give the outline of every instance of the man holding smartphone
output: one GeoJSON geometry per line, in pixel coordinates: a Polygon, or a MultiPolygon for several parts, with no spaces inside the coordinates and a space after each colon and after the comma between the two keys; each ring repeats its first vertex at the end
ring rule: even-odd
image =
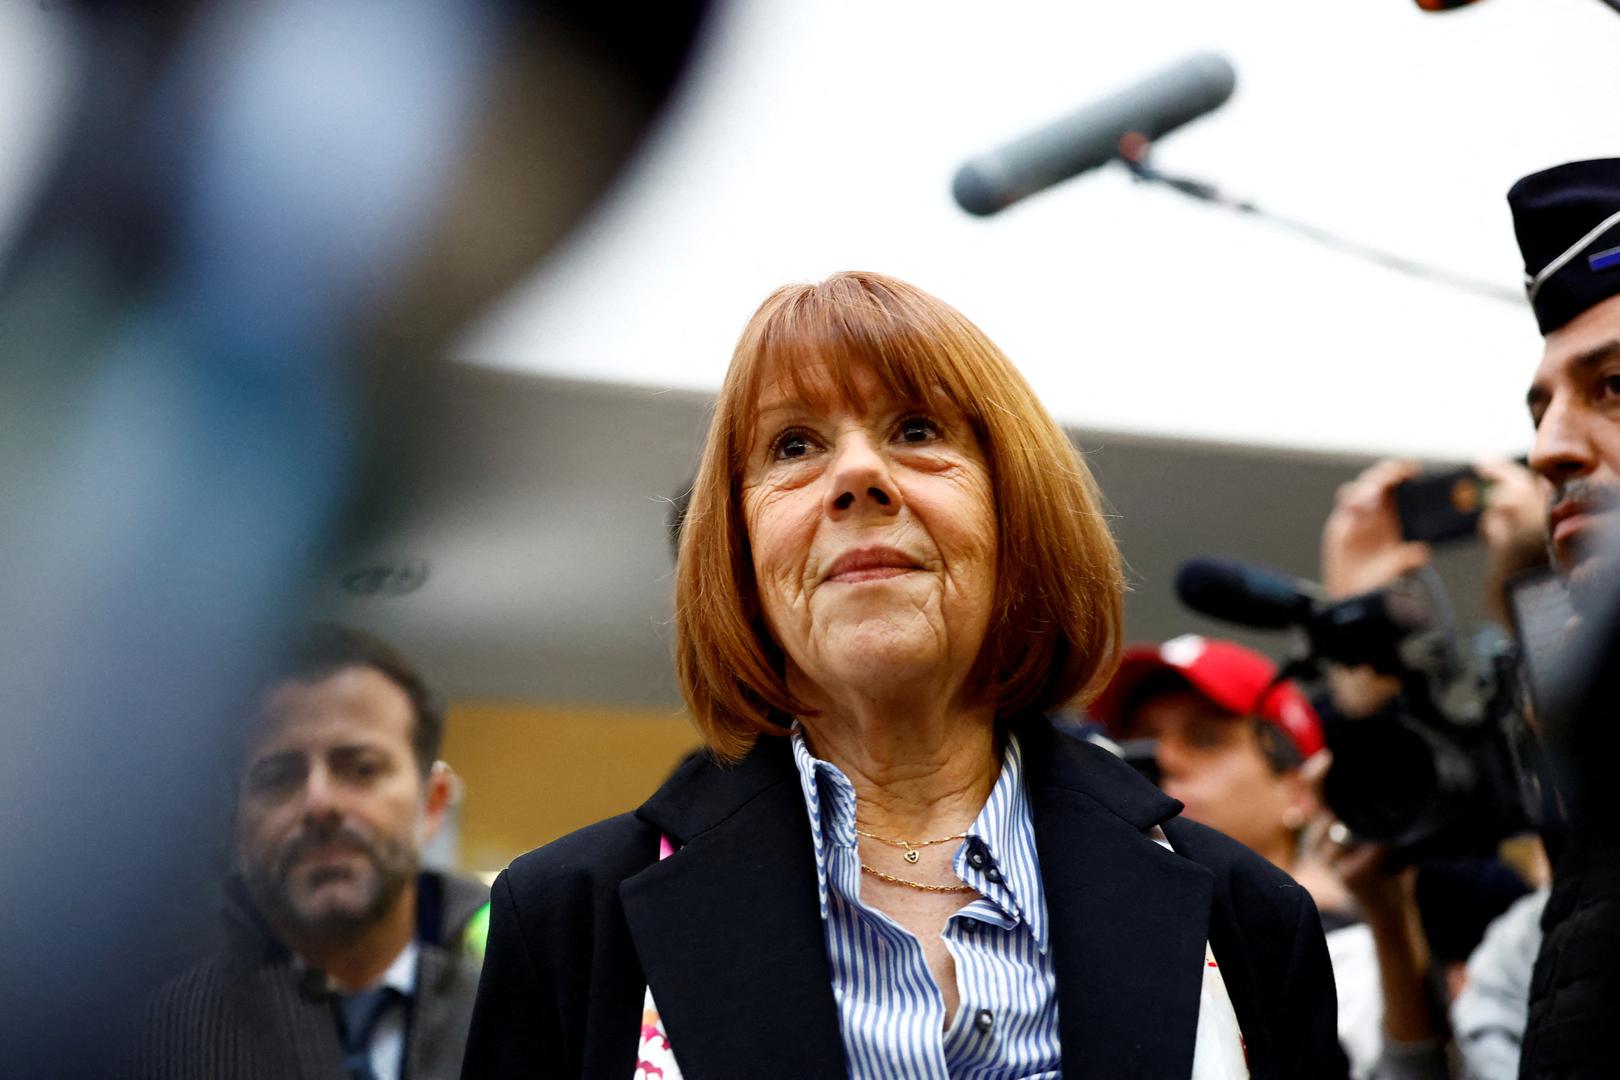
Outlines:
{"type": "MultiPolygon", "coordinates": [[[[1536,433],[1529,464],[1542,485],[1546,547],[1577,611],[1605,604],[1619,570],[1620,478],[1620,158],[1570,163],[1523,178],[1508,196],[1525,270],[1526,291],[1546,343],[1526,398],[1536,433]]],[[[1520,1060],[1520,1077],[1620,1076],[1620,1043],[1609,1030],[1620,1009],[1620,821],[1595,821],[1589,814],[1548,839],[1556,861],[1553,888],[1543,921],[1545,936],[1530,983],[1529,1013],[1520,1060]]],[[[1324,536],[1323,579],[1331,594],[1344,595],[1376,588],[1428,561],[1428,546],[1402,525],[1395,489],[1417,475],[1411,465],[1383,461],[1341,489],[1324,536]]],[[[1522,475],[1504,463],[1479,470],[1493,485],[1484,495],[1479,531],[1492,551],[1493,601],[1501,580],[1528,548],[1517,537],[1532,536],[1522,475]]],[[[1339,672],[1333,684],[1335,702],[1347,712],[1374,711],[1395,691],[1364,672],[1339,672]]],[[[1612,760],[1592,762],[1598,775],[1613,775],[1612,760]]],[[[1590,717],[1592,724],[1613,725],[1613,717],[1590,717]]]]}

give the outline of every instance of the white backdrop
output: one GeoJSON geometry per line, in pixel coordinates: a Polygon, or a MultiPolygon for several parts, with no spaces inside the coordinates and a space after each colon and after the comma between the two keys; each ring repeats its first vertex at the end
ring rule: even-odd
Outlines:
{"type": "Polygon", "coordinates": [[[1238,92],[1223,109],[1164,140],[1157,164],[1213,180],[1270,208],[1456,271],[1517,286],[1522,276],[1503,195],[1518,175],[1567,159],[1620,154],[1620,16],[1595,0],[1498,0],[1441,16],[1422,15],[1409,0],[1156,0],[989,4],[964,0],[741,0],[725,7],[676,107],[640,163],[560,255],[467,336],[458,355],[497,367],[645,386],[714,390],[743,321],[773,286],[846,268],[877,268],[912,280],[959,306],[1012,354],[1060,420],[1087,428],[1292,447],[1464,457],[1528,446],[1522,394],[1540,344],[1528,310],[1421,282],[1314,247],[1288,234],[1135,184],[1116,167],[1083,176],[990,219],[971,219],[950,201],[949,180],[960,162],[1199,48],[1224,52],[1238,69],[1238,92]]]}

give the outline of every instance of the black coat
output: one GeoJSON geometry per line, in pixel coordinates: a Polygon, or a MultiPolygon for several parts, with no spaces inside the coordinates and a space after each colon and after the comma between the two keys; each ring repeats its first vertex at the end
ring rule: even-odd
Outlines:
{"type": "Polygon", "coordinates": [[[1561,836],[1562,850],[1555,864],[1551,892],[1542,920],[1544,935],[1534,968],[1520,1062],[1520,1080],[1608,1080],[1620,1075],[1620,1043],[1614,1036],[1615,1017],[1620,1016],[1620,839],[1582,834],[1561,836]]]}
{"type": "MultiPolygon", "coordinates": [[[[468,1078],[575,1077],[632,1080],[645,987],[650,984],[678,1062],[688,1080],[758,1076],[820,1078],[847,1075],[823,932],[807,813],[787,739],[763,736],[745,761],[730,769],[691,759],[638,811],[586,828],[516,860],[494,883],[489,943],[463,1073],[468,1078]],[[669,835],[680,850],[659,862],[660,833],[669,835]]],[[[1329,959],[1315,907],[1304,889],[1251,851],[1211,830],[1173,818],[1181,807],[1105,751],[1062,735],[1040,717],[1019,726],[1042,875],[1051,918],[1064,1072],[1070,1077],[1187,1077],[1191,1069],[1207,939],[1214,948],[1242,1030],[1253,1077],[1343,1077],[1348,1069],[1335,1033],[1336,1004],[1329,959]],[[1146,835],[1161,823],[1174,853],[1146,835]]]]}

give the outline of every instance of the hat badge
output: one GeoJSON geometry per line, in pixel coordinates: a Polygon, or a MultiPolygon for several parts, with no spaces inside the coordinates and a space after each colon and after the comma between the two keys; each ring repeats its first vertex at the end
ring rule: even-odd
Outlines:
{"type": "Polygon", "coordinates": [[[1588,257],[1589,268],[1593,271],[1606,270],[1620,265],[1620,245],[1593,254],[1588,257]]]}

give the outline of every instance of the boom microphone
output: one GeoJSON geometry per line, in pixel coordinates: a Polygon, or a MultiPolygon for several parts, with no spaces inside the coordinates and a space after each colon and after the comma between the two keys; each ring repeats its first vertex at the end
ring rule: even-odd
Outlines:
{"type": "Polygon", "coordinates": [[[1214,558],[1193,558],[1184,563],[1176,575],[1175,588],[1178,598],[1192,610],[1220,620],[1263,629],[1282,629],[1308,622],[1318,606],[1318,598],[1309,586],[1276,572],[1230,560],[1214,558]]]}
{"type": "Polygon", "coordinates": [[[1437,619],[1430,597],[1418,582],[1402,578],[1387,587],[1334,602],[1324,600],[1318,587],[1266,569],[1227,559],[1194,558],[1183,564],[1174,583],[1179,600],[1193,610],[1216,619],[1258,629],[1284,629],[1296,626],[1303,631],[1314,657],[1351,665],[1367,664],[1384,673],[1397,674],[1411,666],[1403,650],[1408,641],[1437,627],[1437,619]]]}
{"type": "Polygon", "coordinates": [[[1236,80],[1234,68],[1223,56],[1199,52],[1074,113],[962,165],[953,181],[953,195],[962,209],[979,216],[991,215],[1034,193],[1117,158],[1122,138],[1134,133],[1153,141],[1221,106],[1232,95],[1236,80]]]}

